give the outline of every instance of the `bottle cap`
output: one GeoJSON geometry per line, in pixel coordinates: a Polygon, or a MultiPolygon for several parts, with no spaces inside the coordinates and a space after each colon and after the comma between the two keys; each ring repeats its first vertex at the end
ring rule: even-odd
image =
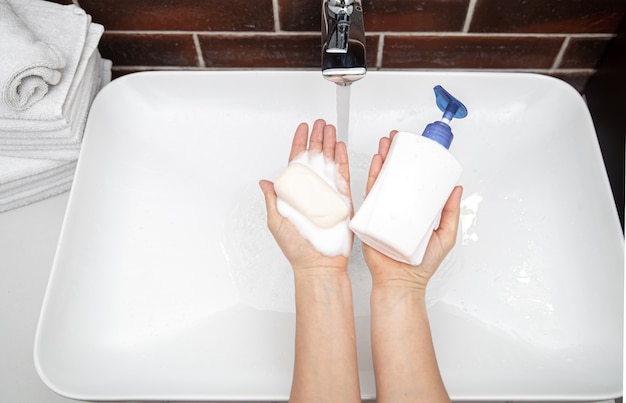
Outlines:
{"type": "Polygon", "coordinates": [[[466,117],[468,113],[467,108],[457,99],[448,92],[441,86],[438,85],[434,87],[436,99],[436,103],[439,109],[444,112],[441,120],[427,125],[422,135],[439,143],[447,149],[449,148],[454,136],[448,123],[454,118],[460,119],[466,117]]]}

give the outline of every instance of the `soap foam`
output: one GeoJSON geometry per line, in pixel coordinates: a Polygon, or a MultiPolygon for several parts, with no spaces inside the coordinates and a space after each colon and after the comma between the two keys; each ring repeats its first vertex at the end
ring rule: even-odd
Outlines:
{"type": "MultiPolygon", "coordinates": [[[[326,256],[350,255],[353,237],[349,226],[350,216],[330,228],[321,228],[316,226],[307,218],[278,197],[277,202],[277,208],[280,214],[291,222],[305,239],[309,240],[315,249],[326,256]]],[[[347,205],[351,207],[351,200],[344,194],[348,188],[348,184],[339,172],[338,165],[333,161],[328,160],[319,152],[304,151],[290,162],[303,164],[313,171],[338,193],[347,205]]]]}

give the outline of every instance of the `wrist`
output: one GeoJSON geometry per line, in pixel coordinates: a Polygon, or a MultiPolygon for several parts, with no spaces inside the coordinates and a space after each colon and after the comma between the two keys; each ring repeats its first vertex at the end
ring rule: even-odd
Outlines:
{"type": "Polygon", "coordinates": [[[395,292],[402,290],[425,294],[428,283],[428,278],[423,278],[417,273],[407,271],[403,271],[398,275],[394,275],[388,272],[383,275],[373,275],[372,280],[372,289],[384,291],[395,292]]]}
{"type": "Polygon", "coordinates": [[[346,271],[341,271],[319,267],[305,272],[298,272],[294,271],[294,279],[296,302],[296,311],[318,309],[329,309],[333,311],[342,311],[343,308],[349,309],[352,315],[352,291],[350,279],[346,271]]]}
{"type": "Polygon", "coordinates": [[[372,304],[383,302],[391,302],[399,300],[403,300],[419,302],[425,302],[426,292],[426,287],[412,282],[404,281],[386,281],[384,282],[373,282],[371,295],[370,299],[372,304]]]}
{"type": "Polygon", "coordinates": [[[303,259],[298,262],[290,262],[295,277],[325,277],[338,276],[340,277],[347,274],[348,258],[343,256],[331,257],[323,256],[320,258],[316,257],[312,259],[303,259]]]}
{"type": "Polygon", "coordinates": [[[293,266],[294,279],[297,281],[299,280],[329,282],[334,282],[349,281],[349,275],[348,277],[347,267],[341,265],[339,266],[315,266],[299,267],[293,266]]]}

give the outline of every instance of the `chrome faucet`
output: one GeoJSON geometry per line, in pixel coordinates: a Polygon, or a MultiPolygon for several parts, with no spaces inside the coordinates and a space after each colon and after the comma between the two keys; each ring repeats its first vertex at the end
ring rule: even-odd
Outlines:
{"type": "Polygon", "coordinates": [[[345,86],[364,77],[366,73],[365,48],[365,35],[364,31],[362,9],[360,0],[323,0],[322,7],[322,73],[325,78],[339,85],[345,86]]]}

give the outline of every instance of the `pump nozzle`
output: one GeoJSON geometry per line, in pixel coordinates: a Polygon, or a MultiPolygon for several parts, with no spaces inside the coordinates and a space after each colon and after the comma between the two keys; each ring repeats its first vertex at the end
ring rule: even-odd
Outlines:
{"type": "Polygon", "coordinates": [[[436,103],[439,109],[444,112],[441,120],[427,125],[422,135],[437,142],[446,148],[449,148],[453,138],[452,132],[448,123],[454,118],[460,119],[466,117],[468,112],[465,106],[442,87],[443,86],[438,85],[434,87],[436,99],[436,103]]]}
{"type": "Polygon", "coordinates": [[[436,103],[439,109],[444,112],[442,119],[450,121],[454,118],[460,119],[466,117],[468,113],[466,107],[457,99],[448,92],[441,86],[437,84],[434,88],[436,99],[436,103]]]}

